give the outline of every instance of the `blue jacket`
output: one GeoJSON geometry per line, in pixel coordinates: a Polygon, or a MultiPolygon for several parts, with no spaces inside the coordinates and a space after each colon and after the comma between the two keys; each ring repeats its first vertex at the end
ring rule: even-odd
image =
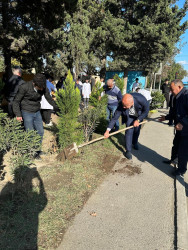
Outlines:
{"type": "Polygon", "coordinates": [[[50,93],[52,92],[50,91],[55,91],[56,89],[54,85],[48,80],[46,80],[46,85],[50,93]]]}
{"type": "MultiPolygon", "coordinates": [[[[130,94],[134,97],[134,107],[138,115],[138,117],[135,117],[135,120],[138,119],[141,121],[145,118],[147,117],[149,110],[149,104],[145,97],[142,95],[138,93],[135,92],[130,94]]],[[[121,114],[127,123],[130,116],[129,113],[129,109],[127,109],[123,108],[122,102],[120,102],[116,111],[114,115],[114,116],[110,122],[108,126],[108,128],[112,129],[114,127],[116,120],[118,120],[121,114]]]]}
{"type": "Polygon", "coordinates": [[[103,88],[105,92],[106,95],[107,93],[108,97],[108,105],[114,106],[118,106],[118,102],[122,99],[122,95],[120,89],[116,86],[112,86],[114,87],[110,89],[107,85],[104,85],[103,88]]]}
{"type": "Polygon", "coordinates": [[[176,111],[176,119],[177,123],[181,123],[183,126],[183,130],[182,128],[181,135],[184,136],[188,136],[188,90],[185,88],[183,88],[176,97],[176,105],[175,109],[176,111]]]}

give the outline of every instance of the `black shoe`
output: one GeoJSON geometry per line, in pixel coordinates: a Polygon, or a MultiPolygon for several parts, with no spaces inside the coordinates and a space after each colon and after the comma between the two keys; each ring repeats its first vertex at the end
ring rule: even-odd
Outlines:
{"type": "Polygon", "coordinates": [[[137,143],[133,145],[133,147],[135,150],[139,150],[139,147],[137,143]]]}
{"type": "Polygon", "coordinates": [[[186,173],[185,172],[181,172],[181,171],[177,169],[171,173],[173,174],[171,175],[176,176],[182,176],[186,173]]]}
{"type": "Polygon", "coordinates": [[[124,153],[124,155],[125,157],[130,160],[132,159],[132,155],[131,152],[127,151],[124,153]]]}
{"type": "Polygon", "coordinates": [[[168,164],[170,165],[172,162],[172,160],[163,160],[163,163],[168,164]]]}

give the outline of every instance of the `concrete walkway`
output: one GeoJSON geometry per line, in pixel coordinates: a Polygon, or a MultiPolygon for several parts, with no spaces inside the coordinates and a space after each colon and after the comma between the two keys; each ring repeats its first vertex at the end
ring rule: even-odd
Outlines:
{"type": "Polygon", "coordinates": [[[141,131],[139,142],[139,151],[133,150],[133,161],[126,160],[120,150],[121,158],[114,167],[114,172],[108,176],[97,190],[88,201],[81,212],[76,216],[72,225],[65,234],[63,241],[58,249],[63,250],[117,250],[121,249],[130,250],[173,250],[176,239],[174,227],[174,179],[171,174],[173,167],[162,163],[162,159],[170,157],[173,135],[173,128],[152,119],[158,117],[164,112],[160,111],[152,115],[151,121],[146,124],[141,131]]]}

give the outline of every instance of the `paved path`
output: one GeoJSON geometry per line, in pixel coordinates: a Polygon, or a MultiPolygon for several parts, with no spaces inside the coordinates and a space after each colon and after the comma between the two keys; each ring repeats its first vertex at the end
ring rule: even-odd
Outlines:
{"type": "MultiPolygon", "coordinates": [[[[138,151],[133,151],[134,156],[132,161],[126,161],[121,151],[120,152],[121,158],[114,167],[114,173],[110,174],[88,201],[81,212],[76,216],[72,226],[68,230],[65,235],[63,241],[58,249],[61,250],[117,250],[121,249],[130,250],[170,250],[174,249],[174,180],[171,176],[172,167],[162,163],[163,157],[169,158],[172,144],[173,134],[173,128],[155,121],[151,121],[143,127],[139,140],[140,146],[138,151]]],[[[159,116],[161,112],[153,114],[152,118],[159,116]]]]}

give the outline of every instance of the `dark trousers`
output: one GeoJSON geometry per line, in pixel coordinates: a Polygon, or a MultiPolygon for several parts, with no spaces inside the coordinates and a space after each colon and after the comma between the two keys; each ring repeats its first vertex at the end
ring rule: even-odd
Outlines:
{"type": "Polygon", "coordinates": [[[169,106],[170,97],[169,99],[169,93],[164,93],[164,96],[166,100],[166,106],[167,104],[166,108],[170,107],[169,106]]]}
{"type": "MultiPolygon", "coordinates": [[[[106,118],[108,122],[111,120],[111,116],[113,118],[114,115],[117,108],[117,106],[111,105],[107,105],[106,111],[107,115],[107,118],[106,118]]],[[[119,129],[119,120],[117,120],[115,124],[115,131],[118,131],[119,129]]]]}
{"type": "Polygon", "coordinates": [[[181,136],[181,131],[177,131],[176,129],[176,133],[173,141],[173,144],[171,152],[171,158],[172,162],[174,160],[178,157],[178,153],[179,147],[181,136]]]}
{"type": "MultiPolygon", "coordinates": [[[[134,145],[138,143],[138,139],[140,132],[140,130],[141,126],[137,127],[135,127],[127,130],[125,133],[125,146],[127,151],[131,152],[132,148],[132,144],[134,145]]],[[[133,123],[136,119],[135,117],[133,118],[129,117],[127,122],[126,125],[128,127],[133,125],[133,123]]]]}
{"type": "Polygon", "coordinates": [[[181,173],[185,173],[187,169],[188,155],[188,136],[181,136],[179,144],[178,155],[178,169],[181,173]]]}
{"type": "Polygon", "coordinates": [[[30,113],[22,110],[22,114],[24,125],[26,131],[29,130],[36,130],[41,137],[41,141],[42,143],[43,133],[44,135],[43,123],[40,111],[39,111],[35,113],[30,113]]]}
{"type": "Polygon", "coordinates": [[[52,110],[48,109],[41,109],[41,112],[43,120],[45,124],[49,124],[50,123],[52,110]]]}

